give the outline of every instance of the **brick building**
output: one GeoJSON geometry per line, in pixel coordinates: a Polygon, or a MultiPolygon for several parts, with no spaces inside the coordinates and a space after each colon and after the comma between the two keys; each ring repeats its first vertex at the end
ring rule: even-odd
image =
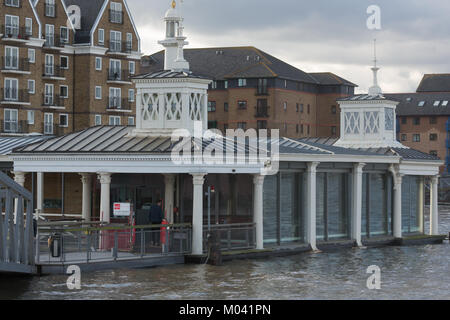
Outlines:
{"type": "Polygon", "coordinates": [[[2,134],[21,134],[36,133],[52,135],[58,135],[100,124],[134,124],[134,87],[129,79],[130,75],[139,73],[140,47],[140,39],[125,0],[4,0],[0,7],[0,14],[3,21],[0,37],[1,72],[0,77],[1,98],[0,109],[0,129],[2,134]]]}
{"type": "Polygon", "coordinates": [[[421,151],[428,154],[434,155],[445,161],[445,166],[441,167],[441,173],[447,175],[450,168],[450,138],[449,134],[450,126],[450,74],[428,74],[424,76],[415,93],[386,94],[384,95],[400,102],[397,108],[397,131],[398,139],[403,144],[407,146],[421,151]]]}
{"type": "MultiPolygon", "coordinates": [[[[307,73],[292,66],[254,47],[232,47],[225,48],[186,49],[184,53],[193,73],[215,80],[209,88],[209,127],[222,130],[240,128],[244,129],[255,128],[280,129],[280,135],[294,138],[303,137],[338,137],[340,132],[339,109],[336,99],[353,95],[356,85],[332,73],[307,73]]],[[[164,50],[150,56],[143,57],[141,64],[142,73],[164,70],[164,50]]]]}
{"type": "MultiPolygon", "coordinates": [[[[140,72],[140,39],[127,4],[126,0],[5,0],[0,3],[0,55],[1,59],[0,86],[0,134],[6,139],[12,136],[35,134],[58,136],[97,125],[134,125],[135,117],[135,89],[129,77],[140,72]]],[[[80,179],[79,174],[68,174],[50,173],[41,176],[30,172],[25,179],[25,187],[29,190],[34,190],[39,183],[45,185],[44,200],[44,210],[49,213],[63,213],[68,214],[81,212],[81,191],[78,186],[80,179]]],[[[92,181],[95,190],[96,182],[92,181]]],[[[13,168],[3,168],[8,171],[13,168]]]]}

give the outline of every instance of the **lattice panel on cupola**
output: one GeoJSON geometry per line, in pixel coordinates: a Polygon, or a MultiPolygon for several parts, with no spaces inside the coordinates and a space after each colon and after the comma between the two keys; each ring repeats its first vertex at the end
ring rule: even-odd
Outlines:
{"type": "Polygon", "coordinates": [[[385,130],[388,131],[393,131],[394,129],[394,120],[395,122],[394,115],[394,110],[390,108],[385,108],[385,130]]]}
{"type": "Polygon", "coordinates": [[[379,112],[377,111],[369,111],[371,112],[366,112],[364,113],[365,123],[365,133],[368,134],[378,134],[380,130],[379,116],[379,112]]]}
{"type": "Polygon", "coordinates": [[[165,119],[169,121],[176,121],[181,120],[182,110],[182,103],[181,94],[179,93],[168,93],[164,95],[165,103],[165,119]]]}
{"type": "Polygon", "coordinates": [[[159,119],[160,109],[159,102],[159,98],[158,94],[149,94],[147,93],[142,95],[142,101],[143,105],[142,112],[142,119],[145,121],[158,121],[159,119]]]}
{"type": "Polygon", "coordinates": [[[192,93],[190,96],[190,119],[194,121],[200,121],[202,120],[203,110],[203,105],[202,107],[203,99],[203,95],[199,93],[192,93]]]}
{"type": "Polygon", "coordinates": [[[359,134],[360,132],[360,114],[357,112],[346,112],[345,115],[345,133],[348,134],[359,134]]]}

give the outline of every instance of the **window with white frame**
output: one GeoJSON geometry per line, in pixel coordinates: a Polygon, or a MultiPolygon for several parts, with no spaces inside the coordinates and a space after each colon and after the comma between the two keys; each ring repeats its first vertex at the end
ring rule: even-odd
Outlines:
{"type": "Polygon", "coordinates": [[[129,89],[128,92],[128,101],[130,102],[134,102],[135,100],[135,90],[133,89],[129,89]]]}
{"type": "Polygon", "coordinates": [[[35,94],[35,80],[30,79],[29,81],[28,79],[28,93],[31,94],[35,94]]]}
{"type": "Polygon", "coordinates": [[[121,3],[117,2],[111,2],[110,11],[110,22],[115,23],[121,23],[123,22],[122,5],[121,3]]]}
{"type": "Polygon", "coordinates": [[[30,36],[32,35],[33,27],[33,20],[30,18],[25,18],[25,34],[26,36],[30,36]]]}
{"type": "Polygon", "coordinates": [[[238,79],[238,86],[241,87],[245,87],[247,84],[247,80],[245,79],[238,79]]]}
{"type": "Polygon", "coordinates": [[[17,132],[18,130],[18,110],[14,109],[4,109],[4,131],[7,132],[17,132]]]}
{"type": "Polygon", "coordinates": [[[109,47],[110,51],[115,52],[120,52],[122,51],[121,42],[121,32],[111,30],[110,33],[110,45],[109,47]]]}
{"type": "Polygon", "coordinates": [[[134,126],[135,122],[135,121],[134,117],[128,117],[128,126],[134,126]]]}
{"type": "Polygon", "coordinates": [[[35,114],[34,110],[28,110],[27,113],[27,123],[30,125],[34,125],[35,121],[35,114]]]}
{"type": "Polygon", "coordinates": [[[110,88],[109,91],[109,108],[116,109],[120,109],[121,107],[121,89],[119,88],[110,88]]]}
{"type": "Polygon", "coordinates": [[[53,134],[53,114],[51,113],[45,113],[44,116],[44,134],[53,134]]]}
{"type": "Polygon", "coordinates": [[[4,100],[11,101],[17,101],[18,99],[18,79],[10,78],[5,78],[4,93],[4,100]]]}
{"type": "Polygon", "coordinates": [[[60,29],[60,43],[63,44],[68,44],[69,42],[69,29],[67,27],[63,26],[61,26],[60,29]]]}
{"type": "Polygon", "coordinates": [[[99,44],[103,45],[104,43],[105,38],[104,40],[105,33],[104,29],[99,29],[98,32],[98,40],[99,44]]]}
{"type": "Polygon", "coordinates": [[[12,69],[17,70],[19,67],[19,48],[17,47],[11,47],[7,46],[6,48],[5,46],[5,59],[4,63],[5,69],[12,69]]]}
{"type": "Polygon", "coordinates": [[[129,73],[132,75],[134,75],[136,71],[135,68],[135,63],[134,61],[130,61],[129,64],[129,73]]]}
{"type": "Polygon", "coordinates": [[[112,59],[110,60],[109,73],[109,80],[121,80],[121,61],[119,60],[112,59]]]}
{"type": "Polygon", "coordinates": [[[5,5],[7,6],[16,7],[20,7],[20,0],[5,0],[5,5]]]}
{"type": "Polygon", "coordinates": [[[45,0],[45,16],[50,17],[55,17],[56,15],[55,4],[55,0],[45,0]]]}
{"type": "Polygon", "coordinates": [[[45,67],[44,71],[45,75],[49,76],[53,76],[54,74],[54,56],[51,54],[46,54],[45,57],[45,67]]]}
{"type": "Polygon", "coordinates": [[[19,18],[18,16],[6,15],[5,18],[5,35],[8,37],[18,37],[19,33],[19,18]]]}
{"type": "Polygon", "coordinates": [[[62,127],[68,127],[68,114],[60,114],[59,117],[59,126],[62,127]]]}
{"type": "Polygon", "coordinates": [[[28,59],[29,63],[35,63],[35,49],[28,49],[28,59]]]}
{"type": "Polygon", "coordinates": [[[96,86],[95,89],[95,99],[100,100],[102,99],[102,87],[100,86],[96,86]]]}
{"type": "Polygon", "coordinates": [[[54,40],[54,25],[46,24],[45,27],[45,46],[49,47],[53,47],[55,43],[54,40]]]}
{"type": "Polygon", "coordinates": [[[102,69],[102,58],[100,57],[96,57],[95,60],[95,68],[97,71],[101,71],[102,69]]]}
{"type": "Polygon", "coordinates": [[[52,84],[45,84],[44,95],[44,105],[50,106],[54,105],[54,85],[52,84]]]}
{"type": "Polygon", "coordinates": [[[60,67],[63,69],[69,69],[69,57],[67,56],[61,56],[60,59],[60,67]]]}
{"type": "Polygon", "coordinates": [[[133,39],[133,35],[131,33],[127,33],[126,40],[126,46],[127,52],[131,52],[132,51],[133,39]]]}
{"type": "Polygon", "coordinates": [[[68,86],[66,85],[61,85],[60,88],[60,97],[63,98],[68,98],[68,86]]]}
{"type": "Polygon", "coordinates": [[[109,125],[112,126],[117,126],[121,125],[121,120],[120,116],[109,116],[109,125]]]}
{"type": "Polygon", "coordinates": [[[95,125],[97,126],[102,125],[102,116],[100,115],[95,115],[95,125]]]}

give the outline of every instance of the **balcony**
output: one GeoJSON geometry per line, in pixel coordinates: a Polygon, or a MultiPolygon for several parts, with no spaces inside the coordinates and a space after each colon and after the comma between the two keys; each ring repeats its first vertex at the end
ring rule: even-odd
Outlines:
{"type": "Polygon", "coordinates": [[[119,53],[128,54],[132,52],[132,43],[128,41],[108,41],[108,46],[110,54],[111,53],[119,53]]]}
{"type": "Polygon", "coordinates": [[[53,123],[43,122],[42,127],[42,133],[45,135],[51,135],[60,136],[65,134],[65,129],[67,129],[67,127],[62,127],[58,124],[53,123]]]}
{"type": "Polygon", "coordinates": [[[30,74],[30,67],[29,60],[26,58],[20,58],[13,56],[5,56],[7,57],[3,57],[1,67],[2,73],[7,73],[26,74],[30,74]]]}
{"type": "Polygon", "coordinates": [[[58,65],[43,64],[43,77],[47,79],[60,80],[65,80],[65,69],[63,69],[58,65]]]}
{"type": "Polygon", "coordinates": [[[16,26],[14,25],[2,25],[1,30],[2,35],[3,33],[2,39],[5,40],[17,41],[17,40],[21,41],[25,41],[29,39],[32,35],[32,32],[30,28],[16,26]]]}
{"type": "Polygon", "coordinates": [[[21,0],[4,0],[4,5],[10,7],[15,7],[20,8],[22,7],[21,0]]]}
{"type": "Polygon", "coordinates": [[[119,11],[110,9],[109,12],[109,22],[119,24],[123,24],[123,19],[124,15],[123,11],[119,11]]]}
{"type": "Polygon", "coordinates": [[[2,98],[1,104],[13,105],[24,104],[30,104],[30,96],[28,92],[28,90],[19,89],[15,88],[11,88],[5,87],[7,88],[2,88],[1,94],[2,98]]]}
{"type": "Polygon", "coordinates": [[[131,112],[131,108],[132,104],[128,99],[119,97],[108,97],[108,100],[107,111],[126,112],[131,112]]]}
{"type": "Polygon", "coordinates": [[[52,4],[46,2],[45,5],[45,16],[48,17],[56,17],[56,5],[54,3],[52,4]]]}
{"type": "Polygon", "coordinates": [[[107,77],[108,82],[119,83],[124,83],[128,84],[131,83],[130,79],[130,75],[129,70],[125,69],[121,70],[113,69],[108,69],[108,79],[107,77]]]}
{"type": "Polygon", "coordinates": [[[44,47],[47,48],[62,48],[66,45],[70,43],[69,42],[68,38],[64,38],[59,36],[60,35],[48,34],[46,35],[45,36],[45,40],[44,47]]]}
{"type": "Polygon", "coordinates": [[[65,108],[66,100],[68,100],[57,95],[56,96],[43,94],[43,107],[54,109],[63,109],[65,108]]]}
{"type": "Polygon", "coordinates": [[[256,110],[255,118],[269,118],[269,112],[268,114],[269,107],[267,106],[258,106],[255,108],[256,110]]]}
{"type": "Polygon", "coordinates": [[[28,121],[24,120],[19,120],[21,121],[15,120],[12,120],[8,121],[1,121],[0,124],[0,132],[2,133],[17,134],[24,134],[29,133],[29,126],[28,121]]]}

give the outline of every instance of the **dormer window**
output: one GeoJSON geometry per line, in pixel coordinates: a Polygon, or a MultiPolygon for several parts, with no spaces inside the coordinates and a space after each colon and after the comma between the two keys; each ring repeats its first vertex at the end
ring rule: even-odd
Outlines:
{"type": "Polygon", "coordinates": [[[420,101],[418,104],[419,107],[424,107],[426,103],[425,101],[420,101]]]}
{"type": "Polygon", "coordinates": [[[440,105],[440,101],[435,101],[433,105],[434,107],[438,107],[440,105]]]}
{"type": "Polygon", "coordinates": [[[243,87],[247,86],[247,82],[246,79],[238,79],[238,85],[239,87],[243,87]]]}
{"type": "Polygon", "coordinates": [[[443,107],[446,107],[447,106],[449,101],[443,101],[442,104],[443,107]]]}

